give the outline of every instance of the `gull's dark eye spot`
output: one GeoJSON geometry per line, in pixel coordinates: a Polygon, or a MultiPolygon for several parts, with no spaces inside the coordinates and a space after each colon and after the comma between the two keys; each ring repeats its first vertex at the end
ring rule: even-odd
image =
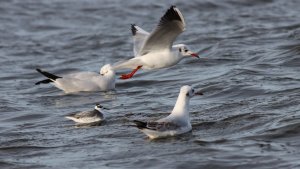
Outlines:
{"type": "Polygon", "coordinates": [[[194,89],[192,89],[192,93],[194,93],[194,89]]]}
{"type": "Polygon", "coordinates": [[[186,49],[183,51],[188,52],[188,50],[186,49]]]}
{"type": "Polygon", "coordinates": [[[181,48],[179,48],[179,52],[183,51],[181,49],[181,48]]]}

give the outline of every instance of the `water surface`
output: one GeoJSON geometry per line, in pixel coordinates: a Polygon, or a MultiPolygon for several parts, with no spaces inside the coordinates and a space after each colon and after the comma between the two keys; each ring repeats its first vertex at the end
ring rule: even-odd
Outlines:
{"type": "Polygon", "coordinates": [[[53,0],[49,1],[26,0],[0,1],[0,82],[0,104],[0,168],[196,168],[300,168],[300,162],[300,105],[300,2],[295,0],[282,1],[278,0],[213,0],[167,1],[163,3],[157,0],[149,2],[112,0],[92,1],[53,0]],[[92,92],[67,95],[50,85],[35,86],[34,83],[42,79],[41,75],[36,72],[34,68],[42,68],[59,75],[75,71],[98,71],[103,64],[115,62],[132,57],[132,47],[130,25],[134,23],[150,31],[169,6],[174,4],[181,10],[187,23],[187,29],[175,42],[188,44],[195,50],[200,52],[201,59],[187,59],[173,67],[156,71],[139,72],[133,79],[117,82],[116,91],[108,92],[92,92]],[[202,91],[205,95],[191,99],[191,115],[193,131],[180,137],[151,141],[135,128],[130,126],[133,119],[156,119],[166,116],[172,109],[181,86],[189,84],[202,91]],[[111,109],[107,122],[94,127],[75,127],[74,123],[64,118],[67,113],[94,108],[95,103],[101,103],[111,109]]]}

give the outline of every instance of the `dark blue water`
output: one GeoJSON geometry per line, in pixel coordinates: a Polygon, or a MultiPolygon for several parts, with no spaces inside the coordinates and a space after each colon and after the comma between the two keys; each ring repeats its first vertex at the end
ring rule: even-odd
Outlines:
{"type": "Polygon", "coordinates": [[[0,5],[0,131],[0,168],[171,168],[273,168],[300,168],[300,9],[300,1],[292,0],[231,0],[151,1],[92,0],[88,1],[54,0],[49,1],[27,0],[1,0],[0,5]],[[124,81],[118,80],[115,92],[92,92],[67,95],[50,85],[35,86],[34,83],[42,79],[41,75],[36,72],[34,68],[43,68],[58,75],[75,71],[98,71],[102,65],[129,58],[133,55],[130,25],[134,23],[149,31],[153,28],[169,6],[175,4],[184,15],[187,26],[186,31],[177,39],[175,43],[186,43],[200,53],[201,59],[187,59],[173,67],[156,71],[139,72],[133,79],[124,81]],[[193,128],[192,133],[173,138],[151,141],[135,128],[130,126],[133,119],[156,119],[166,116],[171,111],[180,88],[184,84],[192,85],[197,89],[203,91],[204,95],[191,100],[191,116],[193,128]],[[98,102],[111,109],[107,122],[99,126],[85,127],[75,127],[74,123],[64,118],[67,113],[90,109],[98,102]]]}

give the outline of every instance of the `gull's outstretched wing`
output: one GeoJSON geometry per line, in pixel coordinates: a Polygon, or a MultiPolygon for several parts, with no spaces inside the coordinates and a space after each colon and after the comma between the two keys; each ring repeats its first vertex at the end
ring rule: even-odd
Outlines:
{"type": "Polygon", "coordinates": [[[183,32],[185,29],[185,22],[183,16],[179,10],[179,9],[174,6],[171,6],[167,11],[161,18],[159,23],[152,33],[148,36],[143,45],[138,55],[141,56],[151,52],[153,52],[161,50],[166,50],[171,49],[173,42],[179,34],[183,32]]]}
{"type": "Polygon", "coordinates": [[[134,56],[137,57],[142,47],[146,40],[149,35],[149,32],[146,31],[139,27],[134,24],[133,25],[132,23],[131,28],[133,39],[133,46],[134,56]]]}

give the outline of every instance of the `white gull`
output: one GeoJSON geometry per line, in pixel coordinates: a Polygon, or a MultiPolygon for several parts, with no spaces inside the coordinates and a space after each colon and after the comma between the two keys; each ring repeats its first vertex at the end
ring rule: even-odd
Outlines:
{"type": "Polygon", "coordinates": [[[65,75],[61,76],[61,77],[42,70],[40,69],[36,69],[38,72],[47,77],[47,79],[37,82],[36,85],[38,85],[44,83],[52,83],[58,88],[62,90],[66,93],[71,93],[83,91],[106,91],[115,89],[115,72],[110,64],[105,64],[100,70],[100,74],[95,72],[79,72],[65,75]]]}
{"type": "Polygon", "coordinates": [[[190,56],[199,58],[198,54],[191,51],[187,45],[181,44],[173,45],[173,42],[179,34],[180,34],[184,31],[186,25],[183,16],[179,10],[179,9],[172,5],[167,11],[161,18],[159,23],[155,29],[150,33],[135,25],[132,25],[131,30],[132,30],[134,45],[134,58],[124,61],[118,62],[113,66],[114,70],[123,69],[133,69],[131,73],[127,74],[121,75],[120,79],[129,79],[135,74],[137,70],[142,69],[157,69],[169,67],[174,65],[178,63],[182,59],[190,56]]]}
{"type": "Polygon", "coordinates": [[[190,122],[189,107],[189,100],[195,95],[202,95],[202,93],[200,92],[195,92],[195,90],[191,87],[187,85],[181,87],[179,95],[175,105],[170,115],[164,118],[160,119],[156,121],[151,121],[145,122],[136,120],[132,121],[136,124],[136,127],[149,137],[151,139],[159,138],[178,135],[191,131],[192,127],[190,122]]]}

